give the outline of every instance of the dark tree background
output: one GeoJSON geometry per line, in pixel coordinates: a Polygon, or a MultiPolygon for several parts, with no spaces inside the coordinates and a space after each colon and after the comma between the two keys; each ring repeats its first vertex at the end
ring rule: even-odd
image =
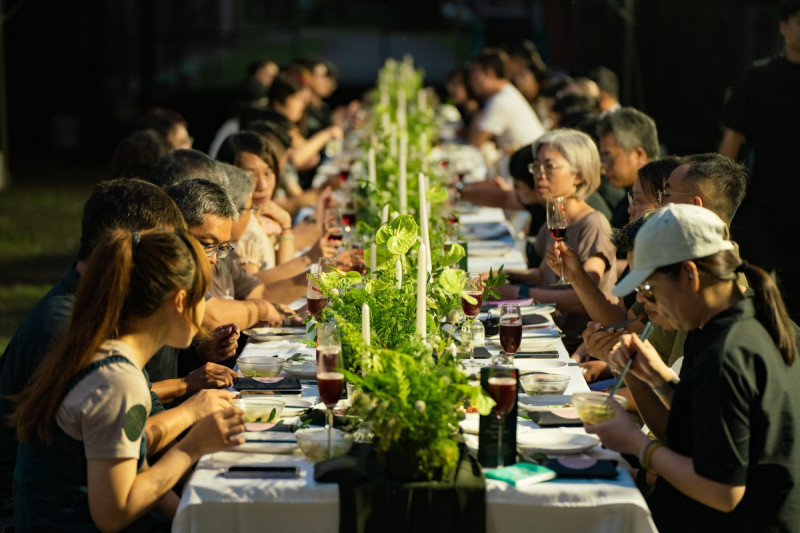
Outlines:
{"type": "Polygon", "coordinates": [[[11,170],[27,158],[77,153],[105,162],[114,144],[129,131],[132,118],[154,104],[172,107],[187,117],[198,148],[206,149],[218,125],[230,115],[230,94],[243,78],[246,64],[257,58],[273,58],[280,62],[301,54],[317,54],[331,58],[342,69],[338,102],[357,96],[370,85],[383,58],[410,52],[426,70],[428,83],[440,86],[448,70],[486,45],[495,45],[526,38],[534,40],[551,68],[581,74],[599,64],[613,68],[627,84],[622,99],[655,117],[664,143],[675,153],[714,151],[719,137],[718,119],[725,92],[750,61],[780,50],[776,1],[738,0],[382,0],[86,0],[80,3],[57,0],[3,0],[6,19],[4,28],[11,170]]]}

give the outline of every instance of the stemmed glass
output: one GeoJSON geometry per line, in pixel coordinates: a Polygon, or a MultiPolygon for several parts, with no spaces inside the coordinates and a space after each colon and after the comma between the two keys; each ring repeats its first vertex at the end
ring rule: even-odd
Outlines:
{"type": "Polygon", "coordinates": [[[513,368],[505,366],[493,366],[489,368],[488,381],[488,390],[489,394],[496,403],[493,410],[498,422],[498,462],[497,467],[503,467],[504,463],[502,441],[502,437],[504,430],[503,418],[512,411],[515,403],[517,388],[517,380],[514,375],[513,368]]]}
{"type": "Polygon", "coordinates": [[[472,322],[470,321],[465,321],[462,325],[460,330],[461,342],[461,349],[469,352],[469,360],[465,362],[461,362],[466,369],[482,366],[475,361],[474,352],[474,342],[472,322]]]}
{"type": "Polygon", "coordinates": [[[483,289],[483,285],[480,273],[468,272],[466,275],[464,290],[463,292],[476,300],[476,303],[471,303],[466,300],[462,294],[461,302],[463,311],[465,315],[470,321],[474,321],[479,314],[482,305],[483,289]]]}
{"type": "Polygon", "coordinates": [[[473,324],[479,313],[482,305],[483,287],[480,273],[471,272],[467,272],[465,278],[465,283],[461,300],[462,309],[465,315],[465,319],[461,327],[461,331],[462,343],[469,341],[470,361],[464,366],[478,366],[474,359],[473,324]],[[471,296],[475,301],[475,303],[471,303],[464,298],[464,294],[471,296]]]}
{"type": "Polygon", "coordinates": [[[344,376],[341,366],[341,342],[339,330],[334,323],[324,323],[318,325],[317,333],[318,337],[317,384],[321,401],[326,405],[328,421],[328,457],[332,457],[331,439],[334,423],[334,417],[333,410],[342,395],[344,387],[344,376]]]}
{"type": "Polygon", "coordinates": [[[522,329],[522,321],[519,306],[515,304],[503,304],[501,307],[501,316],[499,326],[499,331],[500,341],[504,351],[511,359],[515,355],[521,345],[522,329]]]}
{"type": "Polygon", "coordinates": [[[324,228],[329,234],[328,240],[332,243],[337,241],[342,242],[344,238],[345,228],[340,209],[333,207],[326,209],[325,218],[325,224],[324,228]]]}
{"type": "MultiPolygon", "coordinates": [[[[547,225],[554,240],[560,243],[564,239],[568,225],[568,220],[566,212],[566,206],[564,197],[559,197],[546,198],[547,218],[547,225]]],[[[560,276],[560,280],[553,285],[571,285],[565,280],[563,272],[563,259],[560,259],[560,265],[561,269],[560,276]]]]}
{"type": "Polygon", "coordinates": [[[328,299],[319,288],[316,281],[319,274],[313,275],[313,274],[308,277],[307,291],[306,295],[307,301],[308,311],[313,315],[318,323],[320,320],[322,311],[328,305],[328,299]]]}

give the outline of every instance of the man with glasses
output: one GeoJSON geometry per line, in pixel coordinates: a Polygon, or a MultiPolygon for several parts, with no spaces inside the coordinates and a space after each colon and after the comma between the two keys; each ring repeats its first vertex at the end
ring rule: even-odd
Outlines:
{"type": "Polygon", "coordinates": [[[233,322],[242,330],[261,322],[281,325],[285,318],[293,313],[287,306],[277,306],[264,299],[264,285],[256,278],[248,274],[237,263],[225,261],[232,248],[230,243],[235,222],[239,219],[240,213],[230,196],[222,186],[207,180],[191,179],[169,186],[166,191],[175,201],[184,217],[190,233],[203,247],[212,266],[213,280],[211,290],[212,297],[207,303],[204,322],[207,326],[233,322]]]}
{"type": "MultiPolygon", "coordinates": [[[[656,125],[653,119],[644,113],[631,107],[625,107],[602,115],[598,123],[599,148],[604,176],[610,185],[628,191],[632,189],[637,178],[637,171],[647,163],[659,157],[659,146],[656,125]]],[[[628,222],[628,209],[629,205],[627,197],[623,196],[618,204],[610,206],[613,211],[611,222],[612,227],[620,228],[628,222]]]]}

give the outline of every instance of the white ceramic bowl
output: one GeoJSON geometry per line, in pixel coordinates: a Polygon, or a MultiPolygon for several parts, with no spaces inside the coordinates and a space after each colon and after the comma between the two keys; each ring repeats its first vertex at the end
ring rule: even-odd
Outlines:
{"type": "Polygon", "coordinates": [[[281,415],[285,406],[285,402],[275,399],[262,396],[246,396],[232,401],[233,405],[241,409],[244,413],[245,422],[249,423],[258,422],[262,423],[271,422],[277,422],[281,415]]]}

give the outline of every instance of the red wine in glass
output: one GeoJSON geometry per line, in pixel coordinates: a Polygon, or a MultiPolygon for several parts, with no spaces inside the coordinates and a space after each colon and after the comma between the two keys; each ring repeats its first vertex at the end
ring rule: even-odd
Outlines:
{"type": "Polygon", "coordinates": [[[482,304],[483,291],[465,291],[466,294],[472,296],[476,300],[476,304],[469,303],[462,295],[461,303],[463,312],[470,320],[474,320],[479,314],[482,304]]]}
{"type": "MultiPolygon", "coordinates": [[[[337,403],[341,397],[344,389],[344,374],[341,372],[324,372],[317,375],[317,381],[319,394],[322,401],[328,409],[332,409],[337,403]]],[[[324,353],[321,357],[325,357],[324,353]]]]}
{"type": "Polygon", "coordinates": [[[339,174],[338,175],[340,182],[342,183],[346,182],[349,176],[349,170],[340,170],[339,174]]]}
{"type": "Polygon", "coordinates": [[[345,212],[342,216],[342,220],[345,225],[353,228],[356,224],[357,214],[354,212],[345,212]]]}
{"type": "Polygon", "coordinates": [[[319,293],[319,295],[315,294],[314,297],[308,298],[307,301],[308,309],[311,314],[319,320],[322,310],[328,305],[328,298],[319,293]]]}
{"type": "Polygon", "coordinates": [[[510,413],[513,408],[516,399],[517,381],[514,377],[490,377],[488,380],[488,389],[489,394],[496,403],[493,409],[496,416],[504,416],[510,413]]]}
{"type": "Polygon", "coordinates": [[[328,240],[331,242],[338,241],[342,241],[343,239],[343,232],[340,230],[334,230],[329,236],[328,240]]]}
{"type": "Polygon", "coordinates": [[[560,228],[550,228],[550,231],[551,235],[555,241],[561,241],[565,238],[566,232],[566,228],[562,228],[558,227],[560,228]]]}
{"type": "Polygon", "coordinates": [[[499,327],[499,332],[501,344],[505,352],[512,355],[516,353],[520,347],[522,334],[522,322],[520,318],[517,318],[513,320],[501,320],[499,327]]]}

